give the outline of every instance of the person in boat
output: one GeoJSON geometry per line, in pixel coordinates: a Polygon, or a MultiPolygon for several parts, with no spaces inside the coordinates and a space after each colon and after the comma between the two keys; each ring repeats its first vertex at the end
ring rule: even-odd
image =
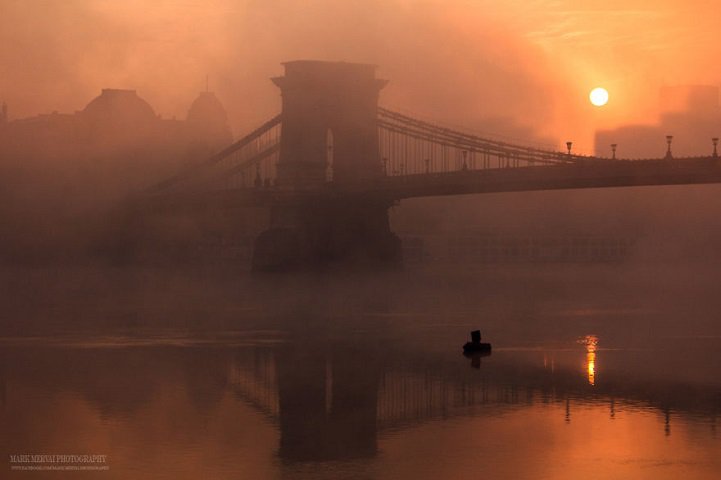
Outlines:
{"type": "Polygon", "coordinates": [[[471,342],[467,342],[463,347],[464,352],[489,352],[492,346],[488,343],[481,343],[481,334],[480,330],[476,330],[471,332],[471,342]]]}

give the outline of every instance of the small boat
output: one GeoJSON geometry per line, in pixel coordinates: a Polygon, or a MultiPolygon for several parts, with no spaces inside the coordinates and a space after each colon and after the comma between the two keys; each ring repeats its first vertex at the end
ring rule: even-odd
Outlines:
{"type": "Polygon", "coordinates": [[[476,330],[471,332],[471,341],[463,345],[463,349],[464,353],[487,352],[491,352],[492,347],[490,343],[482,343],[480,330],[476,330]]]}
{"type": "Polygon", "coordinates": [[[467,342],[463,347],[464,353],[487,352],[491,353],[492,347],[490,343],[485,343],[477,342],[479,343],[471,342],[467,342]]]}

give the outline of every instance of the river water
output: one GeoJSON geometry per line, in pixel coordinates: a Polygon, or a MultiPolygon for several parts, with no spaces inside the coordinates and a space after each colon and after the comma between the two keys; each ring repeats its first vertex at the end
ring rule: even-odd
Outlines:
{"type": "Polygon", "coordinates": [[[397,273],[252,277],[229,268],[185,270],[82,268],[8,270],[2,276],[4,299],[0,345],[0,478],[227,479],[385,479],[491,478],[536,479],[715,479],[721,477],[721,439],[716,429],[721,406],[721,336],[719,276],[710,266],[525,266],[461,269],[458,265],[439,268],[416,266],[397,273]],[[476,327],[494,347],[491,356],[464,358],[460,348],[476,327]]]}

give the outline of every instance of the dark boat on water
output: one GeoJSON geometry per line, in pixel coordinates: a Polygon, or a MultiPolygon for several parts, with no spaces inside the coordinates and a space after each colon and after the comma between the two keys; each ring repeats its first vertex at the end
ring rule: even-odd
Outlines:
{"type": "Polygon", "coordinates": [[[467,342],[463,347],[464,353],[477,353],[485,352],[490,353],[492,348],[490,343],[481,343],[481,334],[480,330],[476,330],[471,332],[471,342],[467,342]]]}

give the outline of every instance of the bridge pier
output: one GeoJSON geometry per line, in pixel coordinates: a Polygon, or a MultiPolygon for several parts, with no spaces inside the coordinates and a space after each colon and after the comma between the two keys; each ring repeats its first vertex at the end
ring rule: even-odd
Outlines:
{"type": "Polygon", "coordinates": [[[256,238],[252,268],[254,272],[320,269],[336,266],[379,269],[401,267],[402,255],[400,239],[390,230],[388,215],[389,202],[385,200],[344,196],[339,198],[320,198],[285,203],[273,206],[271,212],[271,227],[256,238]]]}
{"type": "Polygon", "coordinates": [[[253,260],[253,271],[279,271],[291,269],[323,268],[333,264],[352,264],[369,267],[397,266],[402,262],[400,241],[390,230],[388,219],[390,200],[344,193],[344,186],[359,181],[378,179],[384,175],[379,150],[377,114],[379,93],[387,81],[375,78],[375,66],[341,62],[296,61],[285,63],[285,76],[272,79],[282,92],[282,132],[277,170],[276,187],[284,193],[271,207],[271,228],[259,236],[256,242],[253,260]]]}

